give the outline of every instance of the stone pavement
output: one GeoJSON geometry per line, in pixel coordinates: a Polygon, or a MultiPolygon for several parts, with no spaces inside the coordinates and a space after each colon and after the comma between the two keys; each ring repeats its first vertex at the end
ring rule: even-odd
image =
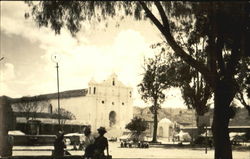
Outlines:
{"type": "MultiPolygon", "coordinates": [[[[206,155],[204,148],[177,148],[155,147],[151,147],[147,149],[137,148],[120,148],[119,143],[115,142],[110,142],[109,144],[110,154],[111,154],[113,158],[145,158],[145,159],[152,158],[157,158],[178,159],[213,159],[214,157],[214,150],[212,150],[208,149],[208,153],[206,155]]],[[[25,146],[19,147],[15,146],[14,148],[13,155],[16,156],[23,155],[32,156],[43,155],[50,156],[51,154],[51,150],[53,150],[53,146],[45,146],[27,147],[23,147],[25,146]]],[[[233,158],[236,159],[250,159],[250,151],[233,151],[233,158]]],[[[69,150],[73,147],[68,147],[68,151],[73,155],[83,155],[83,151],[75,151],[69,150]]]]}

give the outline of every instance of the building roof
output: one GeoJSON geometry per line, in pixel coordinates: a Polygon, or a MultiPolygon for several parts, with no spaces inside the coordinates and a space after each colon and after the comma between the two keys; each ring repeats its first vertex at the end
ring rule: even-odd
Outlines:
{"type": "MultiPolygon", "coordinates": [[[[60,98],[67,98],[74,97],[85,96],[87,93],[87,89],[80,89],[76,90],[70,90],[62,92],[60,92],[60,98]]],[[[39,95],[42,96],[47,97],[49,99],[56,99],[58,97],[57,94],[58,93],[53,93],[49,94],[39,95]]]]}
{"type": "MultiPolygon", "coordinates": [[[[61,99],[62,98],[68,98],[75,97],[86,96],[88,90],[86,89],[79,89],[77,90],[72,90],[64,91],[59,93],[61,99]]],[[[44,100],[57,99],[58,97],[58,93],[51,93],[49,94],[44,94],[36,96],[29,96],[26,98],[30,98],[30,101],[34,100],[33,99],[33,97],[37,97],[39,101],[40,100],[44,100]]],[[[12,103],[17,103],[21,101],[21,98],[13,98],[11,99],[12,103]]]]}
{"type": "MultiPolygon", "coordinates": [[[[68,125],[89,125],[89,123],[85,121],[81,120],[63,120],[66,122],[63,124],[68,125]]],[[[40,118],[38,118],[35,120],[41,121],[42,124],[58,124],[58,119],[41,118],[40,118]]],[[[17,123],[27,123],[27,122],[26,118],[22,117],[17,117],[16,120],[17,123]]]]}

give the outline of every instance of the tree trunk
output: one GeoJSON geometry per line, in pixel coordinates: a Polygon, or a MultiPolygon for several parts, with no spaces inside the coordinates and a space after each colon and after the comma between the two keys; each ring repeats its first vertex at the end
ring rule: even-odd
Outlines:
{"type": "Polygon", "coordinates": [[[154,112],[153,110],[154,114],[154,122],[153,137],[152,142],[156,143],[157,141],[157,135],[158,121],[158,117],[157,116],[158,112],[157,103],[157,99],[155,99],[154,102],[154,112]]]}
{"type": "Polygon", "coordinates": [[[215,159],[232,159],[232,150],[229,136],[229,132],[228,128],[230,116],[229,118],[229,108],[231,101],[232,101],[235,94],[235,91],[232,80],[219,80],[216,82],[216,86],[214,94],[214,112],[212,128],[214,140],[215,152],[215,159]]]}
{"type": "Polygon", "coordinates": [[[153,136],[152,142],[155,142],[156,144],[157,140],[157,130],[158,124],[157,113],[157,109],[155,109],[154,112],[154,123],[153,136]]]}

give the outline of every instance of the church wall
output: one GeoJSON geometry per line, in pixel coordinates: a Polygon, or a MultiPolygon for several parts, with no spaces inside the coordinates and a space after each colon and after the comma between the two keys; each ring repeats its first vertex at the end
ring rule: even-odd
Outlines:
{"type": "MultiPolygon", "coordinates": [[[[69,111],[74,114],[77,120],[81,120],[85,122],[83,123],[90,124],[94,122],[94,117],[93,113],[96,111],[94,105],[93,101],[88,97],[84,96],[80,96],[82,97],[78,97],[66,98],[60,99],[60,107],[65,109],[69,111]]],[[[52,104],[53,110],[57,109],[57,99],[53,99],[49,101],[52,104]]]]}
{"type": "MultiPolygon", "coordinates": [[[[76,116],[76,120],[80,120],[87,125],[91,125],[93,131],[97,131],[95,130],[101,126],[105,126],[107,130],[116,129],[122,131],[125,129],[125,125],[130,122],[133,116],[133,108],[132,88],[125,86],[121,82],[117,80],[117,75],[113,74],[106,80],[100,83],[98,83],[92,80],[89,83],[88,93],[83,96],[72,97],[60,98],[60,107],[70,112],[76,116]],[[112,122],[110,122],[110,112],[114,111],[116,121],[112,120],[112,122]],[[109,124],[113,123],[112,125],[109,124]]],[[[47,108],[44,109],[44,112],[51,113],[54,113],[58,106],[58,101],[55,97],[55,99],[50,99],[46,104],[47,108]],[[53,112],[51,112],[51,105],[53,112]]]]}
{"type": "Polygon", "coordinates": [[[90,82],[89,84],[89,88],[90,86],[92,91],[89,95],[95,98],[97,102],[96,101],[97,113],[96,117],[97,119],[97,124],[96,122],[97,127],[102,126],[104,126],[109,129],[113,127],[123,130],[124,129],[126,124],[131,120],[133,115],[132,100],[132,88],[128,87],[127,87],[117,80],[117,77],[114,75],[107,80],[102,83],[90,82]],[[110,128],[110,123],[109,116],[111,111],[114,111],[116,115],[116,124],[111,127],[110,128]],[[94,87],[95,89],[95,95],[94,92],[94,87]]]}

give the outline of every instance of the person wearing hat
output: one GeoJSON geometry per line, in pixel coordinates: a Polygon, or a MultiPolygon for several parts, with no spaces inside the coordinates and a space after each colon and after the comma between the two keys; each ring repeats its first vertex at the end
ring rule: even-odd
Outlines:
{"type": "Polygon", "coordinates": [[[60,131],[59,131],[57,135],[57,139],[56,137],[54,144],[54,149],[53,156],[60,157],[64,156],[64,148],[66,148],[66,146],[64,140],[64,133],[60,131]]]}
{"type": "Polygon", "coordinates": [[[83,143],[84,148],[85,152],[84,156],[86,157],[84,158],[92,158],[94,153],[94,142],[95,140],[91,133],[91,131],[90,127],[87,127],[84,129],[85,139],[83,143]]]}
{"type": "Polygon", "coordinates": [[[107,156],[109,156],[108,147],[108,141],[106,137],[104,137],[104,134],[108,131],[106,131],[105,127],[101,127],[98,129],[97,130],[99,134],[99,136],[95,139],[94,146],[95,144],[95,149],[93,158],[96,159],[103,159],[104,157],[104,150],[107,149],[107,156]]]}

